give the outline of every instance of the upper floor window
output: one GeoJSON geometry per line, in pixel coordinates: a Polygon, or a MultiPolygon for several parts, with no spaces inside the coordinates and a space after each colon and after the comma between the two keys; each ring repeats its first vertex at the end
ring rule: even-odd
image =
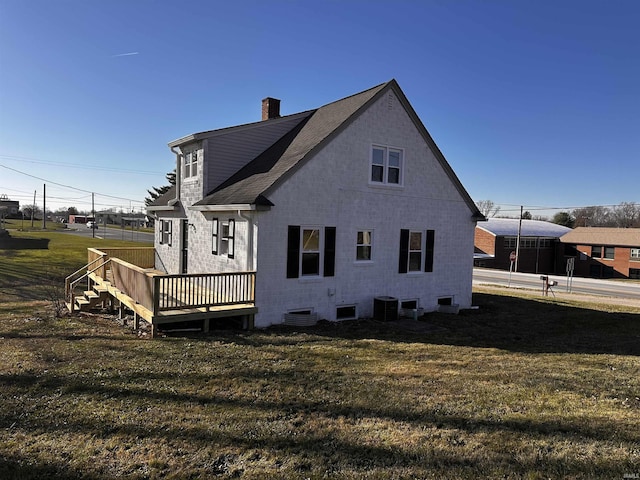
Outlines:
{"type": "Polygon", "coordinates": [[[615,253],[615,247],[605,247],[604,250],[604,258],[607,259],[614,259],[615,253]]]}
{"type": "Polygon", "coordinates": [[[600,246],[592,246],[592,250],[591,255],[592,258],[601,258],[602,256],[602,247],[600,246]]]}
{"type": "Polygon", "coordinates": [[[183,155],[183,178],[186,179],[191,177],[195,177],[197,174],[197,166],[198,154],[196,149],[192,151],[188,152],[183,155]]]}
{"type": "Polygon", "coordinates": [[[631,259],[640,259],[640,248],[631,248],[631,252],[630,255],[631,259]]]}
{"type": "Polygon", "coordinates": [[[384,146],[373,145],[371,153],[370,183],[376,183],[394,185],[401,185],[403,180],[403,150],[384,146]]]}

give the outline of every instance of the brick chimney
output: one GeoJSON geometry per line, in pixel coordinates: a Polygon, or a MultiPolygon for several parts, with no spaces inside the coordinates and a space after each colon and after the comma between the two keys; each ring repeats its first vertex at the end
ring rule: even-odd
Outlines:
{"type": "Polygon", "coordinates": [[[267,97],[262,100],[262,121],[266,120],[280,117],[280,100],[275,98],[267,97]]]}

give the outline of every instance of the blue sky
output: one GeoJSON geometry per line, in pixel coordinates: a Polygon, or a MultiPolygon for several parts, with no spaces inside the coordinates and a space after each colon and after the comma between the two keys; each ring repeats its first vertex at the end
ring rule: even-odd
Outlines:
{"type": "Polygon", "coordinates": [[[502,213],[515,215],[521,205],[535,213],[554,213],[541,207],[569,208],[590,205],[614,205],[626,200],[640,203],[640,1],[591,1],[431,0],[417,1],[292,1],[0,0],[0,166],[0,194],[30,204],[35,189],[41,207],[43,183],[47,183],[47,207],[73,206],[90,210],[90,191],[96,191],[96,210],[111,207],[140,210],[147,188],[166,184],[164,176],[175,164],[166,143],[190,133],[260,120],[260,100],[268,95],[281,99],[283,115],[320,106],[395,78],[474,200],[490,199],[502,206],[502,213]],[[54,182],[84,190],[65,189],[54,182]]]}

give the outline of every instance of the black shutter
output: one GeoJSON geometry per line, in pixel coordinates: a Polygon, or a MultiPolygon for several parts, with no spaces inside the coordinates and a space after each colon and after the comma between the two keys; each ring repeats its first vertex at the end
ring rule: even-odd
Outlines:
{"type": "Polygon", "coordinates": [[[434,230],[426,230],[426,238],[425,261],[425,267],[424,272],[433,272],[434,250],[434,240],[435,234],[434,230]]]}
{"type": "Polygon", "coordinates": [[[287,278],[298,278],[299,274],[300,248],[300,226],[293,226],[289,225],[288,230],[287,263],[287,278]]]}
{"type": "Polygon", "coordinates": [[[336,227],[325,227],[324,230],[325,239],[324,240],[324,277],[333,277],[335,274],[335,256],[336,234],[336,227]]]}
{"type": "Polygon", "coordinates": [[[218,237],[219,225],[218,218],[213,218],[212,221],[212,254],[217,255],[218,253],[218,237]]]}
{"type": "Polygon", "coordinates": [[[409,229],[401,229],[400,241],[399,256],[399,273],[407,273],[408,258],[409,250],[409,229]]]}

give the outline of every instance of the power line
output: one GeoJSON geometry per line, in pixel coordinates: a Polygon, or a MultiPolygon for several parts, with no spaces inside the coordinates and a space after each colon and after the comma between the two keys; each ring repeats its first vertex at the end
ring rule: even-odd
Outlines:
{"type": "Polygon", "coordinates": [[[140,170],[105,167],[82,164],[76,164],[68,162],[57,162],[49,161],[27,157],[0,154],[0,158],[11,159],[9,160],[48,165],[70,167],[79,169],[96,170],[106,171],[123,172],[145,175],[159,175],[163,173],[161,172],[140,170]]]}
{"type": "Polygon", "coordinates": [[[0,167],[31,177],[45,182],[59,186],[78,191],[91,194],[92,193],[96,193],[101,196],[121,200],[125,200],[130,202],[143,203],[142,201],[130,199],[125,197],[121,197],[100,193],[94,192],[71,186],[63,184],[49,180],[12,168],[2,164],[0,164],[0,167]]]}

